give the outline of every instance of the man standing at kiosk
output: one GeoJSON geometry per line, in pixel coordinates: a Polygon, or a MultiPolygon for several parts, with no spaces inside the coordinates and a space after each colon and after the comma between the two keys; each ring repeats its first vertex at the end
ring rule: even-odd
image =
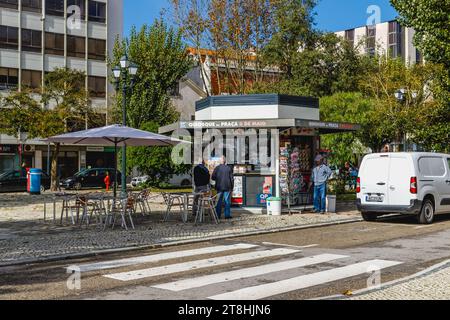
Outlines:
{"type": "Polygon", "coordinates": [[[232,219],[231,212],[231,195],[234,188],[234,180],[233,171],[230,167],[226,165],[226,158],[222,156],[221,163],[214,171],[212,176],[212,180],[215,181],[215,188],[219,194],[219,198],[216,209],[217,214],[220,220],[222,210],[222,206],[224,200],[225,203],[225,219],[232,219]]]}
{"type": "Polygon", "coordinates": [[[315,160],[315,167],[312,172],[311,183],[315,184],[314,185],[314,213],[325,214],[326,210],[326,203],[327,183],[330,178],[332,174],[331,170],[328,166],[324,164],[324,159],[322,156],[318,155],[315,160]]]}

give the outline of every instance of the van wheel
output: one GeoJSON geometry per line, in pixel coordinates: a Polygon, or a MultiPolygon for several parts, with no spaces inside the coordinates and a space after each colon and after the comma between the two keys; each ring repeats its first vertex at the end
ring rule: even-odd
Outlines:
{"type": "Polygon", "coordinates": [[[363,219],[368,222],[372,222],[377,220],[377,214],[374,213],[364,212],[362,214],[363,219]]]}
{"type": "Polygon", "coordinates": [[[423,204],[422,209],[419,215],[419,223],[422,224],[433,224],[435,212],[434,205],[431,199],[426,199],[423,204]]]}

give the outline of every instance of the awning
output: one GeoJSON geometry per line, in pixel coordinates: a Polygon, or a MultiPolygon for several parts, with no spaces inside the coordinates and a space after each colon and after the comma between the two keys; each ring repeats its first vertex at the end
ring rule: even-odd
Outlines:
{"type": "Polygon", "coordinates": [[[181,121],[158,129],[160,134],[167,134],[181,129],[185,130],[206,129],[248,129],[252,128],[265,129],[271,129],[275,128],[284,130],[292,128],[317,129],[320,134],[327,134],[347,132],[354,132],[360,130],[361,126],[357,124],[347,123],[325,122],[312,120],[296,119],[264,119],[260,120],[237,120],[197,121],[181,121]]]}

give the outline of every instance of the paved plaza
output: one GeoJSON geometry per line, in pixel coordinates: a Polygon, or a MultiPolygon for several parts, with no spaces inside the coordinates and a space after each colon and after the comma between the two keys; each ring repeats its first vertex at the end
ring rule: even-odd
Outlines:
{"type": "Polygon", "coordinates": [[[104,231],[96,226],[85,227],[73,226],[66,222],[63,226],[58,223],[61,211],[59,204],[56,209],[57,217],[56,224],[53,220],[53,207],[51,203],[52,195],[43,196],[48,200],[46,221],[44,221],[44,207],[42,203],[43,197],[32,197],[22,194],[1,195],[0,214],[0,265],[67,257],[78,255],[99,253],[116,249],[128,249],[199,241],[214,239],[279,231],[330,224],[353,222],[361,220],[360,216],[352,205],[341,205],[338,214],[321,215],[305,214],[284,215],[280,217],[235,212],[233,221],[223,221],[218,225],[213,224],[208,221],[200,225],[195,225],[192,218],[185,225],[181,220],[181,214],[173,213],[171,221],[163,222],[163,213],[165,209],[162,198],[157,198],[151,206],[153,213],[144,217],[137,213],[135,217],[136,230],[123,230],[119,227],[114,230],[108,229],[104,231]]]}
{"type": "Polygon", "coordinates": [[[431,300],[450,300],[450,261],[448,261],[439,265],[428,272],[422,273],[416,277],[412,277],[404,280],[397,281],[397,284],[389,285],[382,289],[356,295],[348,300],[431,300]]]}

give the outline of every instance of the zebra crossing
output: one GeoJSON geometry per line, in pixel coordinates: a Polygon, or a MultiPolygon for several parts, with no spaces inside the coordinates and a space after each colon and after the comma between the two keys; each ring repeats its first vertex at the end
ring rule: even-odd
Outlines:
{"type": "Polygon", "coordinates": [[[179,294],[197,292],[200,297],[213,300],[255,300],[264,299],[329,283],[367,274],[371,270],[381,270],[400,265],[403,262],[376,259],[365,261],[355,261],[351,256],[324,252],[316,255],[304,256],[301,249],[290,247],[277,248],[260,246],[255,244],[239,243],[227,245],[212,246],[196,249],[176,251],[123,259],[92,263],[77,266],[82,273],[101,271],[103,278],[124,283],[132,281],[149,281],[157,283],[149,286],[147,290],[162,290],[179,294]],[[212,287],[216,291],[223,287],[223,292],[211,294],[202,289],[212,287]],[[170,259],[186,258],[190,261],[178,263],[169,263],[170,259]],[[319,272],[308,273],[307,267],[321,267],[319,272]],[[247,282],[242,280],[253,281],[264,277],[265,283],[255,285],[255,281],[247,282]],[[167,280],[167,276],[173,276],[170,281],[163,283],[157,281],[162,277],[167,280]],[[163,265],[146,268],[141,265],[156,263],[163,265]],[[114,272],[118,269],[128,267],[134,270],[122,272],[114,272]],[[203,257],[213,254],[222,256],[208,258],[203,257]],[[232,289],[225,289],[226,284],[230,284],[232,289]]]}

